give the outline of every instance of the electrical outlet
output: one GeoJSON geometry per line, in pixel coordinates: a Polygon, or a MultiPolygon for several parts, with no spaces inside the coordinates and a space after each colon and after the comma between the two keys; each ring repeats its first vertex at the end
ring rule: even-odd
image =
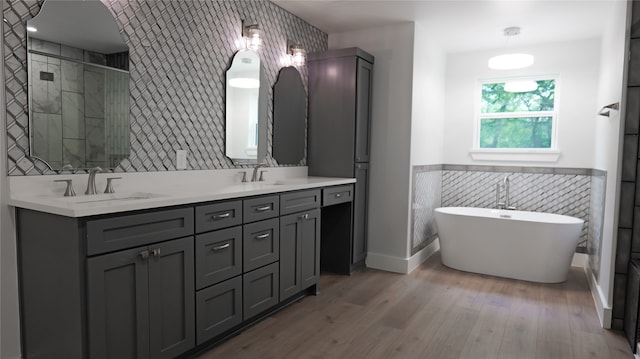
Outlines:
{"type": "Polygon", "coordinates": [[[182,169],[186,169],[187,165],[187,151],[185,150],[176,150],[176,167],[178,170],[182,169]]]}

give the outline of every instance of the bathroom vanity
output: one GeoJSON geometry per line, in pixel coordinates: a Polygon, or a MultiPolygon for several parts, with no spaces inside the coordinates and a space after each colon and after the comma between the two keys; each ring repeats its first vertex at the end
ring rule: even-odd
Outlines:
{"type": "Polygon", "coordinates": [[[121,199],[99,195],[66,198],[12,198],[17,215],[23,348],[24,358],[163,358],[190,357],[305,295],[315,294],[320,272],[321,209],[352,202],[354,179],[309,177],[283,184],[237,184],[203,192],[195,197],[196,190],[182,196],[157,194],[130,198],[131,194],[121,194],[121,199]]]}

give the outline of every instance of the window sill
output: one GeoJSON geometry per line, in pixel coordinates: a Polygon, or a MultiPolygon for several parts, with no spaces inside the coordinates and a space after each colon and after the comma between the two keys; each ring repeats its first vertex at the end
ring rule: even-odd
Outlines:
{"type": "Polygon", "coordinates": [[[521,162],[556,162],[560,159],[561,152],[556,150],[529,150],[507,149],[473,149],[469,151],[471,158],[475,161],[498,161],[521,162]]]}

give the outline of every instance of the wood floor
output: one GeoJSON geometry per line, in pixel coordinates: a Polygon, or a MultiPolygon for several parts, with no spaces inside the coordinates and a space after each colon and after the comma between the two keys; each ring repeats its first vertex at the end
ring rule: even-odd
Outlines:
{"type": "Polygon", "coordinates": [[[327,274],[321,276],[319,296],[306,298],[277,313],[202,355],[198,359],[229,358],[451,358],[559,359],[574,358],[634,358],[621,332],[601,329],[584,273],[580,269],[572,268],[568,281],[561,284],[540,284],[467,273],[443,267],[437,253],[409,275],[403,275],[368,269],[350,276],[327,274]]]}

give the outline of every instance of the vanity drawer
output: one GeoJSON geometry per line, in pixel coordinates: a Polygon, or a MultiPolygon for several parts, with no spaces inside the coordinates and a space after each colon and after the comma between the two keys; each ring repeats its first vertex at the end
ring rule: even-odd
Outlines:
{"type": "Polygon", "coordinates": [[[278,260],[280,247],[279,246],[280,241],[279,232],[279,217],[274,219],[266,220],[249,224],[243,225],[243,263],[244,273],[262,266],[269,264],[278,260]]]}
{"type": "Polygon", "coordinates": [[[233,201],[197,206],[195,212],[196,220],[196,233],[200,233],[204,232],[238,225],[242,223],[242,203],[241,199],[236,201],[233,201]]]}
{"type": "Polygon", "coordinates": [[[132,215],[124,215],[108,218],[87,221],[87,256],[119,250],[186,236],[193,234],[194,222],[193,208],[182,208],[132,215]]]}
{"type": "Polygon", "coordinates": [[[280,195],[280,214],[283,215],[304,211],[320,207],[321,201],[321,191],[319,188],[314,190],[308,190],[285,193],[280,195]]]}
{"type": "Polygon", "coordinates": [[[195,245],[196,281],[196,289],[201,289],[211,285],[222,281],[242,273],[242,226],[238,226],[230,228],[224,229],[207,233],[196,235],[195,245]]]}
{"type": "Polygon", "coordinates": [[[240,276],[196,292],[196,309],[197,343],[199,345],[205,343],[206,341],[219,335],[241,323],[243,319],[242,309],[242,277],[240,276]]]}
{"type": "Polygon", "coordinates": [[[341,203],[350,202],[353,200],[353,185],[346,185],[342,186],[336,186],[323,189],[323,199],[322,197],[323,206],[328,206],[337,204],[341,203]]]}
{"type": "Polygon", "coordinates": [[[279,195],[273,196],[266,196],[249,199],[243,201],[243,222],[248,223],[271,218],[279,216],[279,195]]]}

